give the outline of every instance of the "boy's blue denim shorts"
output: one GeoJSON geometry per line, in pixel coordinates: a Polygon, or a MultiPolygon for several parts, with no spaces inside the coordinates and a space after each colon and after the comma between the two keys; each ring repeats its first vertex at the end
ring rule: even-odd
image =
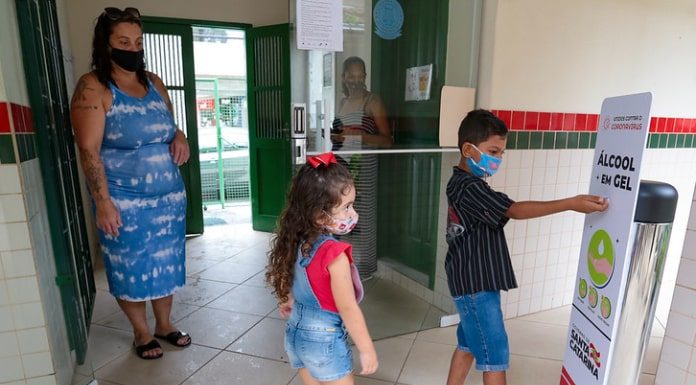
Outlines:
{"type": "Polygon", "coordinates": [[[285,347],[291,366],[296,369],[306,368],[314,379],[323,382],[338,380],[350,374],[353,369],[352,351],[347,341],[347,332],[343,326],[333,327],[326,325],[298,325],[287,322],[285,338],[285,347]]]}
{"type": "Polygon", "coordinates": [[[485,291],[453,298],[460,316],[460,322],[457,329],[458,350],[471,353],[475,358],[477,371],[506,371],[509,367],[509,348],[507,335],[505,330],[501,308],[499,291],[485,291]]]}

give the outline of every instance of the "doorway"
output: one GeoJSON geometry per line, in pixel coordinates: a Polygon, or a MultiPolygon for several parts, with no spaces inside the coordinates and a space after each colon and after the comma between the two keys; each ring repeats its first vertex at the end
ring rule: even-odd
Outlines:
{"type": "Polygon", "coordinates": [[[251,224],[250,187],[249,131],[247,92],[246,43],[246,32],[241,29],[199,26],[192,26],[195,74],[196,110],[198,125],[198,140],[204,227],[231,224],[251,224]]]}

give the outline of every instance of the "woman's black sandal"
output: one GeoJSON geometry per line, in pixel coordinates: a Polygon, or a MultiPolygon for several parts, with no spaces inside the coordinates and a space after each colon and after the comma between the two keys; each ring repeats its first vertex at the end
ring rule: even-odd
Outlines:
{"type": "Polygon", "coordinates": [[[165,340],[169,343],[175,346],[180,347],[185,347],[191,344],[192,341],[188,333],[178,330],[170,333],[165,336],[163,335],[155,334],[154,336],[165,340]],[[185,337],[188,337],[188,341],[180,345],[179,340],[185,337]]]}
{"type": "Polygon", "coordinates": [[[161,352],[157,355],[145,355],[146,352],[159,348],[162,349],[160,344],[155,338],[146,344],[137,346],[136,345],[135,341],[132,343],[139,358],[147,360],[158,359],[163,356],[163,352],[161,352]]]}

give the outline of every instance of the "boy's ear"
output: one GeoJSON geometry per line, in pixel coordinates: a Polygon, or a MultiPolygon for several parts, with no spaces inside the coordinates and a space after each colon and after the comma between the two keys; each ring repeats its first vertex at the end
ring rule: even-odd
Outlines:
{"type": "Polygon", "coordinates": [[[471,148],[471,147],[469,144],[469,142],[464,142],[461,147],[460,150],[461,155],[467,158],[471,157],[471,152],[470,154],[471,148]]]}

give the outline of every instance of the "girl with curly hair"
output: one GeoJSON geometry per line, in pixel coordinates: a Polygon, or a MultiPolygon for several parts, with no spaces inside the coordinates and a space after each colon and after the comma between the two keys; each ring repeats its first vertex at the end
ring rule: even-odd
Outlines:
{"type": "Polygon", "coordinates": [[[377,356],[362,313],[358,305],[364,293],[357,270],[352,262],[352,249],[350,244],[338,241],[334,236],[348,234],[356,225],[358,216],[353,207],[356,193],[351,175],[347,168],[337,162],[332,152],[310,158],[293,179],[285,209],[281,215],[269,255],[269,263],[266,278],[280,302],[280,313],[284,318],[288,318],[285,337],[285,348],[292,367],[297,369],[305,385],[329,384],[354,385],[351,349],[347,340],[348,332],[356,345],[360,355],[361,375],[373,374],[378,368],[377,356]]]}

